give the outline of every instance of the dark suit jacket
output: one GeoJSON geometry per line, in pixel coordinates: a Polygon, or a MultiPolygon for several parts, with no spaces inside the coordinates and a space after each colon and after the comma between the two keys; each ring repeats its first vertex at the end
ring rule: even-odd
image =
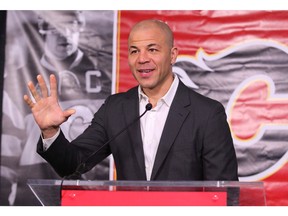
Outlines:
{"type": "MultiPolygon", "coordinates": [[[[238,180],[237,169],[237,161],[233,144],[224,108],[221,103],[201,95],[188,88],[180,81],[177,91],[169,112],[160,142],[155,161],[152,173],[151,180],[238,180]]],[[[78,137],[69,144],[61,131],[60,135],[47,151],[43,152],[41,138],[38,144],[37,150],[39,154],[51,164],[60,176],[65,176],[74,172],[78,164],[98,149],[112,137],[136,119],[139,115],[139,103],[137,86],[125,93],[121,93],[109,96],[105,102],[94,116],[90,126],[78,137]]],[[[112,153],[115,162],[118,180],[146,180],[144,157],[140,128],[140,122],[137,121],[125,131],[107,145],[106,145],[87,161],[88,170],[112,153]]]]}

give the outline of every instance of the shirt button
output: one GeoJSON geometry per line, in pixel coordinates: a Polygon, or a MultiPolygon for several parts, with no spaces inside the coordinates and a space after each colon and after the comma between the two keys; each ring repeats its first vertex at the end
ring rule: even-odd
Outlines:
{"type": "Polygon", "coordinates": [[[48,149],[48,145],[46,144],[44,144],[44,150],[46,151],[48,149]]]}

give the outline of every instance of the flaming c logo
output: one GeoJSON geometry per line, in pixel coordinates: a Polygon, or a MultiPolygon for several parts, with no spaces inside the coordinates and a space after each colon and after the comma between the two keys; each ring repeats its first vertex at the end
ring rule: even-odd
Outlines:
{"type": "MultiPolygon", "coordinates": [[[[243,72],[247,77],[239,83],[235,83],[235,88],[231,88],[230,94],[224,96],[218,95],[219,99],[225,97],[223,101],[228,101],[226,106],[227,120],[230,126],[233,139],[236,151],[239,150],[240,178],[243,181],[255,181],[264,179],[281,169],[288,162],[288,147],[285,148],[285,140],[277,139],[277,135],[278,131],[288,130],[288,93],[276,94],[275,84],[271,76],[277,77],[279,82],[279,76],[286,74],[286,62],[288,51],[287,47],[274,41],[266,40],[257,40],[239,44],[215,54],[211,55],[206,54],[204,50],[200,48],[195,56],[180,55],[177,60],[178,64],[174,65],[173,70],[187,86],[201,92],[201,86],[208,89],[218,88],[212,85],[220,83],[219,77],[220,73],[226,70],[222,79],[226,84],[229,80],[231,87],[233,78],[239,80],[239,73],[243,72]],[[233,54],[237,57],[242,56],[241,62],[249,61],[255,63],[249,68],[251,72],[249,76],[245,66],[239,67],[239,71],[229,72],[233,66],[229,65],[230,61],[235,64],[237,60],[232,58],[233,54]],[[270,151],[270,156],[279,153],[268,163],[260,165],[261,161],[256,164],[250,162],[258,159],[253,157],[265,157],[266,153],[261,151],[265,146],[272,150],[274,147],[276,152],[270,151]],[[273,141],[263,137],[266,131],[275,131],[273,141]],[[210,81],[205,83],[205,80],[195,80],[202,76],[205,72],[205,79],[210,81]],[[283,148],[280,150],[277,146],[277,142],[281,142],[283,148]],[[247,52],[254,58],[253,61],[247,57],[247,52]],[[264,56],[268,49],[270,57],[264,56]],[[260,69],[255,68],[251,69],[257,63],[260,69]],[[258,51],[256,47],[262,48],[262,52],[258,51]],[[210,77],[218,77],[217,81],[214,80],[210,77]],[[255,151],[251,154],[248,154],[249,151],[255,151]],[[274,52],[278,52],[276,56],[273,55],[274,52]],[[215,65],[220,67],[214,69],[215,65]],[[219,75],[212,74],[218,72],[219,75]],[[278,77],[274,74],[278,73],[278,77]],[[250,53],[253,52],[254,56],[250,53]]],[[[288,80],[280,80],[282,85],[288,80]]]]}
{"type": "MultiPolygon", "coordinates": [[[[226,110],[234,142],[237,145],[244,146],[256,144],[262,137],[266,130],[288,130],[288,94],[275,94],[275,86],[273,80],[264,75],[255,75],[242,82],[234,92],[231,97],[227,106],[226,110]]],[[[252,176],[239,178],[243,181],[253,181],[262,179],[274,173],[282,167],[287,162],[288,156],[288,151],[274,165],[262,172],[252,176]]]]}
{"type": "Polygon", "coordinates": [[[274,83],[268,76],[262,75],[256,75],[251,77],[250,77],[241,83],[234,92],[230,99],[226,109],[233,137],[236,144],[243,145],[247,145],[255,143],[260,140],[267,129],[273,130],[288,129],[288,95],[286,94],[276,95],[274,83]]]}

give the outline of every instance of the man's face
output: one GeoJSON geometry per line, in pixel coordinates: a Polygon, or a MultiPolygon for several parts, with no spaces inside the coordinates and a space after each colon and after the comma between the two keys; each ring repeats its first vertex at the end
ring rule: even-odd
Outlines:
{"type": "Polygon", "coordinates": [[[167,41],[167,35],[158,27],[154,24],[151,25],[135,29],[131,32],[128,43],[129,52],[128,56],[128,60],[130,68],[135,78],[143,89],[156,90],[165,89],[169,88],[171,83],[173,79],[172,72],[172,65],[176,60],[178,52],[176,48],[172,48],[170,44],[167,41]]]}
{"type": "Polygon", "coordinates": [[[66,24],[58,25],[55,27],[49,26],[49,27],[45,34],[45,53],[51,58],[62,60],[68,57],[74,53],[75,53],[78,47],[79,39],[80,32],[76,29],[75,30],[71,24],[65,23],[66,24]]]}

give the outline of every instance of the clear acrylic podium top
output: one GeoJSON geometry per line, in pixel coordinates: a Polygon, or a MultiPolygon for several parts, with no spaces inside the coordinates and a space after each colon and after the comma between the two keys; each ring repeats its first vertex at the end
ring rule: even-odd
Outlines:
{"type": "Polygon", "coordinates": [[[227,181],[101,181],[95,180],[91,181],[83,180],[58,180],[36,179],[29,179],[27,183],[31,190],[43,206],[51,206],[70,205],[75,206],[79,205],[83,206],[90,205],[124,205],[128,206],[133,205],[139,205],[146,206],[155,205],[180,205],[191,206],[206,205],[210,206],[219,204],[224,199],[224,205],[233,206],[265,206],[266,202],[265,191],[263,182],[249,182],[227,181]],[[106,203],[102,204],[106,200],[106,203]]]}

